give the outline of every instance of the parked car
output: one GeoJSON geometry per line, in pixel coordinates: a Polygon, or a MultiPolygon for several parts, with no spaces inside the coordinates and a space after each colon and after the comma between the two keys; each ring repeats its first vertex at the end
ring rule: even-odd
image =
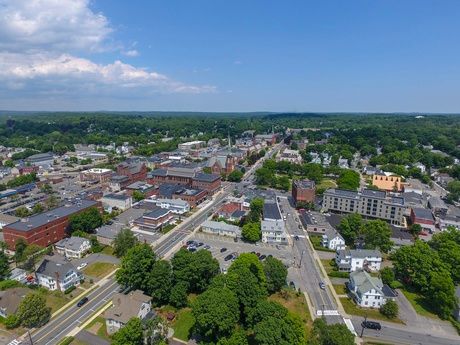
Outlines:
{"type": "Polygon", "coordinates": [[[225,261],[229,261],[229,260],[233,259],[233,255],[231,254],[227,255],[224,259],[225,261]]]}
{"type": "Polygon", "coordinates": [[[77,265],[77,270],[80,270],[84,268],[89,264],[85,262],[81,263],[78,267],[77,265]]]}
{"type": "Polygon", "coordinates": [[[320,288],[324,290],[325,290],[326,285],[325,284],[324,282],[320,282],[319,285],[320,288]]]}
{"type": "Polygon", "coordinates": [[[266,257],[266,255],[261,255],[259,258],[260,261],[263,261],[266,257]]]}
{"type": "Polygon", "coordinates": [[[295,289],[295,283],[292,281],[290,281],[289,285],[290,287],[295,289]]]}
{"type": "Polygon", "coordinates": [[[87,298],[89,297],[85,297],[83,298],[77,303],[77,307],[81,307],[82,306],[86,303],[87,303],[89,299],[87,298]]]}
{"type": "Polygon", "coordinates": [[[223,253],[227,251],[227,248],[223,247],[225,248],[221,248],[220,252],[223,253]]]}
{"type": "Polygon", "coordinates": [[[200,242],[195,246],[200,247],[204,245],[204,243],[202,242],[200,242]]]}
{"type": "Polygon", "coordinates": [[[208,250],[212,247],[210,245],[206,245],[203,247],[205,250],[208,250]]]}
{"type": "Polygon", "coordinates": [[[299,236],[297,235],[295,235],[294,239],[297,240],[299,240],[299,236]]]}
{"type": "Polygon", "coordinates": [[[377,330],[381,330],[381,324],[379,322],[371,321],[363,321],[362,323],[362,327],[365,328],[373,329],[377,330]]]}

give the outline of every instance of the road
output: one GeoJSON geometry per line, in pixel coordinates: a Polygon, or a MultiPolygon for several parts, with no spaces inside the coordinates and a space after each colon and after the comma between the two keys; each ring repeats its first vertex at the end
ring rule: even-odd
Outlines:
{"type": "MultiPolygon", "coordinates": [[[[114,293],[118,291],[119,287],[114,278],[110,278],[104,285],[87,295],[89,300],[86,304],[79,308],[76,306],[72,306],[60,314],[43,327],[32,332],[32,340],[34,345],[55,345],[73,329],[78,326],[109,301],[110,301],[114,293]]],[[[27,339],[20,345],[31,345],[29,340],[27,339]]]]}
{"type": "MultiPolygon", "coordinates": [[[[301,290],[305,290],[308,294],[313,308],[317,311],[337,311],[337,305],[335,300],[328,289],[321,289],[319,285],[323,280],[321,273],[313,255],[311,247],[307,244],[308,238],[301,238],[298,240],[294,240],[294,235],[299,235],[304,236],[304,229],[299,229],[300,221],[295,210],[290,204],[287,198],[281,196],[279,203],[286,217],[286,229],[292,240],[292,249],[296,264],[298,267],[299,275],[303,286],[301,290]]],[[[326,316],[327,323],[339,323],[343,322],[342,318],[336,315],[326,316]]]]}

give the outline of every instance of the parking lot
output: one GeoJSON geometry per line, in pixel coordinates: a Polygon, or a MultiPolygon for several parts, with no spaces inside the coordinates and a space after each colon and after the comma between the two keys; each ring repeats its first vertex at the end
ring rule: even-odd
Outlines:
{"type": "Polygon", "coordinates": [[[246,243],[239,240],[236,242],[231,238],[202,233],[198,233],[190,239],[205,244],[199,248],[203,248],[206,244],[210,246],[209,250],[215,258],[219,261],[222,272],[226,272],[228,268],[231,264],[232,260],[225,261],[225,257],[234,252],[238,254],[254,252],[266,256],[270,255],[281,260],[286,266],[292,266],[294,258],[293,258],[287,245],[274,245],[261,243],[257,244],[246,243]],[[221,252],[222,248],[226,248],[226,251],[221,252]]]}

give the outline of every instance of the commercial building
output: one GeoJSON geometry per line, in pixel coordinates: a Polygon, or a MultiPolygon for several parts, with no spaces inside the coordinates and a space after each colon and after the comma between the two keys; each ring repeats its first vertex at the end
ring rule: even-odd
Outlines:
{"type": "Polygon", "coordinates": [[[207,220],[201,224],[201,230],[204,232],[222,236],[234,237],[233,238],[242,236],[241,235],[241,229],[237,226],[225,223],[226,222],[222,222],[212,221],[207,220]]]}
{"type": "Polygon", "coordinates": [[[105,183],[109,182],[114,172],[110,169],[93,168],[86,170],[82,171],[79,175],[80,181],[85,182],[92,182],[105,183]]]}
{"type": "Polygon", "coordinates": [[[315,202],[315,182],[308,180],[293,180],[292,185],[292,197],[296,204],[300,202],[304,203],[315,202]]]}
{"type": "Polygon", "coordinates": [[[303,160],[301,155],[300,154],[299,150],[284,149],[284,150],[277,155],[276,160],[279,161],[285,161],[296,164],[301,164],[303,160]]]}
{"type": "Polygon", "coordinates": [[[424,208],[412,208],[411,210],[410,219],[412,224],[419,224],[422,228],[423,229],[428,231],[432,233],[435,231],[435,220],[431,211],[431,210],[424,208]]]}
{"type": "Polygon", "coordinates": [[[206,191],[211,195],[215,194],[220,188],[221,186],[221,176],[219,175],[213,174],[200,173],[196,174],[192,181],[192,187],[197,189],[201,189],[206,191]]]}
{"type": "Polygon", "coordinates": [[[198,141],[192,141],[179,144],[178,145],[178,149],[186,151],[199,149],[204,147],[206,146],[206,142],[204,141],[200,141],[196,140],[198,141]]]}
{"type": "Polygon", "coordinates": [[[119,194],[111,193],[105,195],[101,198],[101,202],[103,206],[106,211],[111,212],[113,208],[114,209],[118,209],[119,210],[124,211],[132,207],[132,198],[130,195],[124,194],[119,194]]]}
{"type": "Polygon", "coordinates": [[[146,198],[156,194],[156,188],[155,186],[142,181],[138,181],[128,185],[125,189],[127,194],[131,196],[132,196],[135,191],[142,193],[146,198]]]}
{"type": "Polygon", "coordinates": [[[69,224],[69,219],[72,215],[77,214],[93,207],[101,208],[99,203],[91,200],[83,200],[76,202],[67,204],[64,206],[56,208],[40,214],[34,215],[28,218],[24,218],[11,224],[5,225],[3,229],[4,239],[10,249],[14,249],[17,240],[21,238],[25,240],[27,244],[35,244],[44,247],[57,242],[66,237],[69,224]]]}
{"type": "Polygon", "coordinates": [[[170,210],[157,207],[150,212],[135,220],[134,221],[134,225],[138,227],[143,230],[157,230],[169,224],[173,218],[173,214],[170,210]]]}
{"type": "Polygon", "coordinates": [[[104,317],[106,321],[107,334],[111,335],[118,331],[121,328],[126,325],[131,318],[137,318],[144,320],[154,316],[150,303],[151,297],[144,294],[139,290],[135,290],[126,295],[122,293],[116,293],[112,298],[112,306],[104,312],[104,317]]]}
{"type": "Polygon", "coordinates": [[[153,202],[159,207],[169,210],[173,213],[178,214],[182,214],[186,213],[190,211],[190,205],[185,201],[178,199],[156,199],[152,200],[146,200],[146,202],[153,202]]]}
{"type": "Polygon", "coordinates": [[[382,219],[388,221],[394,225],[405,225],[404,214],[406,207],[404,203],[404,198],[388,195],[386,192],[367,189],[358,192],[346,190],[334,189],[329,189],[324,192],[323,199],[323,211],[334,211],[344,213],[357,213],[366,217],[382,219]]]}
{"type": "Polygon", "coordinates": [[[373,175],[372,180],[372,185],[380,189],[380,190],[400,192],[403,188],[402,178],[399,176],[386,173],[382,173],[384,174],[377,174],[373,175]]]}
{"type": "Polygon", "coordinates": [[[54,157],[52,153],[38,153],[40,154],[35,154],[25,159],[26,163],[27,163],[31,165],[40,167],[46,169],[52,166],[54,162],[54,157]]]}
{"type": "Polygon", "coordinates": [[[123,190],[129,185],[137,181],[141,181],[146,179],[147,175],[147,167],[143,162],[137,161],[132,162],[125,162],[121,163],[117,166],[117,170],[116,175],[113,175],[110,180],[110,186],[111,190],[116,191],[123,190]]]}
{"type": "Polygon", "coordinates": [[[182,187],[178,189],[170,196],[174,199],[179,199],[185,201],[189,204],[192,209],[207,199],[208,193],[207,191],[200,189],[184,188],[182,187]]]}
{"type": "Polygon", "coordinates": [[[460,230],[460,218],[459,216],[451,215],[447,215],[445,216],[439,217],[439,227],[441,231],[446,231],[449,226],[457,229],[460,230]]]}

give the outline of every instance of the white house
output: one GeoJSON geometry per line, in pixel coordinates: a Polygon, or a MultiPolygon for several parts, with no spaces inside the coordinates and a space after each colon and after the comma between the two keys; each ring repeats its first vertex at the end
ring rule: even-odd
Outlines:
{"type": "Polygon", "coordinates": [[[336,254],[336,263],[340,271],[353,272],[357,270],[363,270],[376,271],[380,270],[382,260],[381,253],[377,250],[368,250],[360,249],[352,250],[347,249],[343,250],[338,250],[336,254]]]}
{"type": "Polygon", "coordinates": [[[132,197],[128,195],[124,194],[105,194],[101,199],[102,204],[105,210],[109,212],[114,208],[124,211],[132,207],[132,197]]]}
{"type": "Polygon", "coordinates": [[[55,244],[55,248],[58,253],[67,257],[68,258],[82,258],[86,252],[90,251],[91,245],[89,239],[78,237],[71,237],[69,238],[65,238],[61,240],[55,244]]]}
{"type": "Polygon", "coordinates": [[[261,223],[261,228],[262,242],[267,243],[287,243],[287,237],[285,229],[285,225],[283,220],[263,220],[261,223]]]}
{"type": "Polygon", "coordinates": [[[348,288],[356,304],[362,307],[378,308],[382,305],[386,303],[385,293],[383,291],[384,284],[382,282],[380,278],[375,277],[371,277],[367,272],[363,271],[351,272],[348,284],[348,288]]]}
{"type": "Polygon", "coordinates": [[[335,229],[331,228],[327,228],[325,233],[322,236],[322,246],[332,250],[344,250],[345,248],[345,241],[343,238],[335,229]]]}
{"type": "Polygon", "coordinates": [[[106,321],[107,334],[113,334],[125,325],[131,318],[136,317],[140,318],[142,320],[148,318],[154,314],[151,308],[151,297],[144,294],[139,290],[135,290],[126,295],[121,293],[116,293],[112,298],[112,306],[104,312],[104,317],[106,321]]]}
{"type": "Polygon", "coordinates": [[[58,290],[64,291],[73,286],[79,285],[81,280],[83,279],[83,275],[70,263],[60,263],[56,262],[46,259],[44,259],[35,273],[37,280],[38,284],[48,289],[53,291],[58,290]]]}
{"type": "MultiPolygon", "coordinates": [[[[186,213],[190,211],[190,206],[188,202],[180,199],[155,199],[157,200],[153,200],[157,206],[161,207],[161,208],[170,210],[173,213],[178,214],[182,214],[186,213]]],[[[152,200],[145,200],[150,202],[152,200]]]]}
{"type": "Polygon", "coordinates": [[[208,221],[203,222],[201,228],[202,231],[208,233],[224,236],[233,237],[240,237],[241,235],[241,229],[237,226],[229,224],[222,222],[212,221],[206,220],[208,221]]]}

